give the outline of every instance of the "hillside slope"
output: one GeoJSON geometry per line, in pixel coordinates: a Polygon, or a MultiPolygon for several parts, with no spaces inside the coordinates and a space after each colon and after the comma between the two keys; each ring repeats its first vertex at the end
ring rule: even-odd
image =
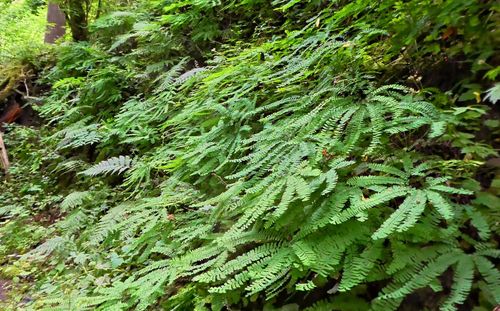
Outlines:
{"type": "Polygon", "coordinates": [[[499,237],[500,176],[498,155],[500,125],[498,106],[498,4],[486,1],[332,1],[188,0],[184,1],[140,1],[118,7],[91,23],[89,42],[66,42],[3,62],[1,86],[6,91],[0,107],[17,100],[36,112],[36,119],[21,125],[5,125],[4,138],[11,162],[10,179],[0,177],[0,288],[7,288],[1,307],[14,310],[488,310],[500,304],[499,237]]]}

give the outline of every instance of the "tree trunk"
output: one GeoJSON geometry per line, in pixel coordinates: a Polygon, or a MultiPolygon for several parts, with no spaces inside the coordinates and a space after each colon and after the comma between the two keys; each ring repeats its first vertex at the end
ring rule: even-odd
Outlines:
{"type": "Polygon", "coordinates": [[[9,170],[10,166],[7,154],[7,151],[4,144],[2,134],[0,131],[0,166],[4,169],[5,175],[7,180],[11,179],[10,178],[9,170]]]}
{"type": "Polygon", "coordinates": [[[101,14],[102,4],[102,0],[99,0],[98,3],[96,15],[95,19],[98,19],[99,18],[101,14]]]}
{"type": "Polygon", "coordinates": [[[66,21],[65,16],[58,4],[50,2],[48,6],[47,17],[47,24],[48,22],[47,29],[45,35],[45,43],[53,44],[60,37],[64,36],[65,32],[65,27],[66,21]]]}
{"type": "Polygon", "coordinates": [[[85,9],[83,5],[85,1],[77,0],[68,0],[67,5],[67,15],[70,27],[72,32],[72,36],[75,41],[87,41],[88,36],[87,25],[87,15],[85,9]]]}

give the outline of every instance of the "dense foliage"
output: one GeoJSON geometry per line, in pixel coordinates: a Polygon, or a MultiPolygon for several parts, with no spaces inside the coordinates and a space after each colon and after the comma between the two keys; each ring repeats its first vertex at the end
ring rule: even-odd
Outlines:
{"type": "Polygon", "coordinates": [[[34,62],[36,57],[44,50],[43,37],[45,26],[45,11],[41,10],[33,11],[32,7],[27,3],[23,1],[16,1],[11,3],[0,1],[0,10],[1,14],[0,23],[0,63],[5,64],[11,62],[34,62]]]}
{"type": "MultiPolygon", "coordinates": [[[[232,1],[194,0],[152,0],[107,4],[108,13],[89,24],[89,41],[63,42],[41,58],[44,49],[32,51],[34,58],[19,57],[22,70],[28,67],[37,73],[30,82],[41,94],[23,97],[41,118],[37,126],[7,125],[4,137],[12,164],[10,180],[0,178],[0,280],[10,289],[2,307],[10,309],[45,310],[488,310],[500,303],[499,238],[500,174],[498,160],[499,111],[495,103],[499,99],[498,39],[499,5],[489,1],[393,1],[252,0],[232,1]]],[[[20,4],[15,1],[1,5],[15,12],[20,4]]],[[[12,18],[1,16],[0,25],[13,25],[12,18]]],[[[21,50],[31,38],[19,36],[21,50]]],[[[22,85],[22,78],[6,79],[22,85]]],[[[11,62],[3,61],[3,68],[11,68],[11,62]]]]}

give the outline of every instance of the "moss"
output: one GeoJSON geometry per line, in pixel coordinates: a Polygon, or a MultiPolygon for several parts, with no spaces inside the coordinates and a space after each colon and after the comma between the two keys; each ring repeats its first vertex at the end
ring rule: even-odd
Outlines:
{"type": "Polygon", "coordinates": [[[7,99],[13,92],[18,83],[25,77],[26,67],[18,65],[6,67],[4,68],[0,68],[0,76],[4,77],[0,79],[0,103],[7,99]]]}

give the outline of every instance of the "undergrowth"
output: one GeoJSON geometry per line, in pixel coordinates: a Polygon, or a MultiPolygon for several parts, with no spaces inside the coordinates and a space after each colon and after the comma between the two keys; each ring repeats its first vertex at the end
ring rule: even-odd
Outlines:
{"type": "Polygon", "coordinates": [[[238,1],[189,0],[185,1],[145,1],[125,6],[91,24],[91,42],[63,43],[55,49],[54,64],[39,65],[38,84],[50,86],[40,102],[30,103],[44,121],[42,128],[9,126],[5,138],[12,161],[11,181],[1,181],[0,206],[1,276],[18,284],[5,308],[33,310],[338,310],[488,310],[500,303],[499,232],[498,110],[494,104],[498,97],[498,58],[497,43],[498,4],[484,1],[238,1]]]}

